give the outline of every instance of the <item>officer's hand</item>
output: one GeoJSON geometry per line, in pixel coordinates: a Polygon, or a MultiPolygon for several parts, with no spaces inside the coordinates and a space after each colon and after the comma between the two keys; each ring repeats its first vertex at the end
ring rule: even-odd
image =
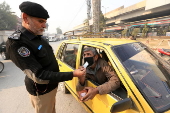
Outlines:
{"type": "Polygon", "coordinates": [[[81,69],[77,69],[73,71],[73,77],[79,77],[87,75],[86,74],[86,69],[82,67],[81,69]]]}
{"type": "MultiPolygon", "coordinates": [[[[81,85],[84,86],[85,82],[86,75],[85,77],[85,75],[83,76],[78,77],[78,79],[81,85]]],[[[85,68],[82,66],[80,66],[79,69],[83,71],[85,68]]]]}
{"type": "Polygon", "coordinates": [[[90,87],[86,87],[83,89],[88,91],[85,96],[80,99],[82,101],[89,101],[87,100],[92,99],[96,96],[95,95],[99,93],[98,89],[96,88],[90,87]]]}
{"type": "Polygon", "coordinates": [[[77,69],[84,70],[84,68],[85,67],[81,66],[77,69]]]}

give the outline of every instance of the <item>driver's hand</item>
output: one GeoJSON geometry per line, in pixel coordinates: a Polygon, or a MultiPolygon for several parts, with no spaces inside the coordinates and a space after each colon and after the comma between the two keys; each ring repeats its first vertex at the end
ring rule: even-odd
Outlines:
{"type": "Polygon", "coordinates": [[[84,90],[88,90],[87,91],[86,95],[79,99],[82,101],[89,101],[87,100],[92,99],[96,96],[95,95],[99,93],[98,89],[97,88],[89,87],[85,87],[84,90]]]}

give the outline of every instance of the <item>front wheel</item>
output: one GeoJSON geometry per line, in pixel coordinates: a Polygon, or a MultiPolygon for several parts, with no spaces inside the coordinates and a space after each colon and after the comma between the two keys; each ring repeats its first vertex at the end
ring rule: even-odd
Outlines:
{"type": "Polygon", "coordinates": [[[4,63],[0,62],[0,74],[4,69],[4,63]]]}

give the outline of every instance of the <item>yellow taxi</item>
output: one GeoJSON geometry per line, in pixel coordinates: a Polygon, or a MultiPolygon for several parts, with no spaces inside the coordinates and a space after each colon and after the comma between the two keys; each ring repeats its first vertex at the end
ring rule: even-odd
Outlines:
{"type": "MultiPolygon", "coordinates": [[[[65,94],[66,93],[71,93],[80,104],[85,108],[88,113],[119,113],[117,112],[124,113],[170,113],[170,67],[169,63],[164,60],[158,55],[145,45],[137,41],[133,40],[122,39],[106,38],[83,38],[77,39],[66,40],[62,42],[58,49],[56,53],[56,58],[58,62],[59,66],[61,72],[65,72],[72,71],[76,69],[84,64],[83,59],[83,49],[87,47],[93,47],[97,50],[101,57],[107,61],[114,69],[121,81],[121,87],[114,91],[107,94],[102,95],[98,94],[91,100],[83,102],[79,101],[79,97],[76,89],[76,85],[79,79],[75,78],[73,80],[67,81],[60,83],[65,94]]],[[[87,86],[92,87],[97,87],[96,83],[88,79],[87,86]]]]}

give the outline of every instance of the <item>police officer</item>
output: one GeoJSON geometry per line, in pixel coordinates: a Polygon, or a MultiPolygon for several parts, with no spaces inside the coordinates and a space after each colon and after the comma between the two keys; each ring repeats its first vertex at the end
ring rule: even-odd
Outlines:
{"type": "Polygon", "coordinates": [[[70,80],[74,77],[79,77],[85,75],[85,69],[78,69],[72,72],[59,72],[59,69],[58,64],[56,60],[51,46],[42,38],[41,37],[46,27],[46,23],[49,16],[47,11],[44,7],[39,4],[32,2],[27,2],[20,3],[19,7],[22,13],[22,26],[8,38],[6,45],[7,47],[7,54],[8,52],[10,58],[16,65],[18,67],[25,73],[25,82],[26,88],[30,95],[30,97],[32,104],[35,109],[36,113],[55,113],[55,97],[57,90],[58,83],[64,81],[70,80]]]}

